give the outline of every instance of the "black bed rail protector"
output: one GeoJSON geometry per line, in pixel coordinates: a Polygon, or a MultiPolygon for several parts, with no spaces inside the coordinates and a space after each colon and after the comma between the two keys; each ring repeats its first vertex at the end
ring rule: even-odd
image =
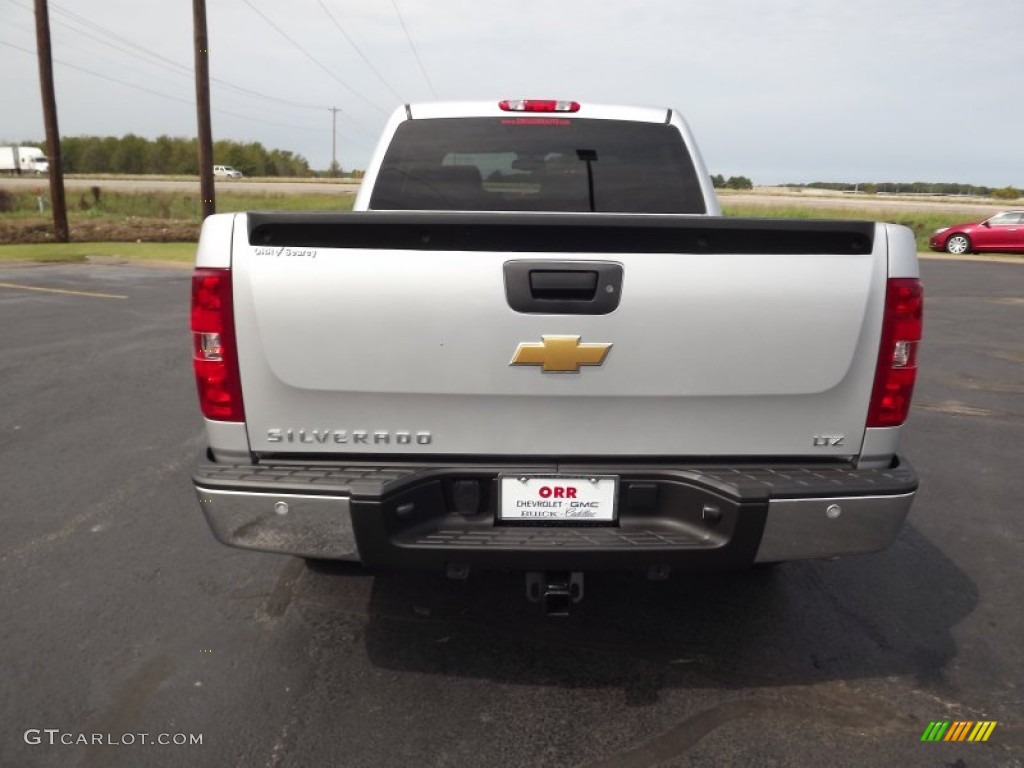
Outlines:
{"type": "Polygon", "coordinates": [[[752,501],[772,499],[825,498],[849,496],[897,495],[915,491],[918,485],[916,473],[907,462],[900,460],[892,468],[859,470],[848,467],[815,465],[799,466],[641,466],[613,463],[529,465],[429,464],[400,466],[356,463],[332,465],[272,464],[241,465],[219,464],[203,458],[193,474],[194,485],[211,490],[294,493],[350,496],[354,498],[379,498],[415,484],[439,477],[488,478],[519,472],[567,474],[613,473],[631,481],[674,479],[716,491],[739,500],[752,501]]]}
{"type": "Polygon", "coordinates": [[[306,213],[248,212],[249,245],[266,247],[383,249],[394,250],[533,252],[729,254],[858,254],[872,251],[876,224],[864,221],[758,219],[670,215],[400,212],[306,213]]]}

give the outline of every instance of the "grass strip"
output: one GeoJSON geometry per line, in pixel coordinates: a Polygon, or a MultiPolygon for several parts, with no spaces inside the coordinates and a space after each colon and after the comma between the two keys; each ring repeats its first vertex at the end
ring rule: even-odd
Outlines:
{"type": "MultiPolygon", "coordinates": [[[[199,195],[191,192],[163,191],[126,192],[107,190],[98,185],[89,190],[77,189],[67,191],[67,205],[70,218],[85,217],[90,218],[127,217],[200,221],[202,212],[199,195]]],[[[311,193],[251,192],[243,190],[218,191],[216,195],[217,212],[223,213],[256,210],[351,210],[355,195],[341,191],[336,194],[311,193]]],[[[4,193],[0,182],[0,194],[6,202],[0,207],[5,218],[36,217],[40,215],[35,194],[30,189],[4,193]]],[[[50,215],[48,205],[43,215],[50,215]]]]}
{"type": "Polygon", "coordinates": [[[196,243],[146,243],[124,242],[72,243],[55,243],[0,245],[0,262],[26,261],[41,262],[63,262],[67,263],[84,262],[90,257],[124,258],[132,260],[190,262],[195,258],[196,243]]]}

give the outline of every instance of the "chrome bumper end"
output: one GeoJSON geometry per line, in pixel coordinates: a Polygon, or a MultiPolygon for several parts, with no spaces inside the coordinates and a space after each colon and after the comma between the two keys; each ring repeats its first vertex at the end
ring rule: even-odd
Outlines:
{"type": "Polygon", "coordinates": [[[359,557],[347,497],[210,490],[196,487],[200,506],[216,538],[222,543],[234,547],[320,559],[359,561],[359,557]]]}
{"type": "Polygon", "coordinates": [[[878,551],[888,547],[897,537],[912,504],[916,492],[890,496],[877,496],[771,500],[760,545],[754,562],[773,562],[834,557],[878,551]]]}

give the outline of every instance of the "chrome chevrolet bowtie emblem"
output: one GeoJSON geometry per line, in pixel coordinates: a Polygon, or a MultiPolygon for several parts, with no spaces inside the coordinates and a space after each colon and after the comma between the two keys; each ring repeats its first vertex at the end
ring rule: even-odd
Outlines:
{"type": "Polygon", "coordinates": [[[611,343],[580,343],[580,336],[543,335],[540,343],[520,343],[509,365],[540,365],[543,373],[579,373],[581,365],[599,366],[603,363],[612,345],[611,343]]]}

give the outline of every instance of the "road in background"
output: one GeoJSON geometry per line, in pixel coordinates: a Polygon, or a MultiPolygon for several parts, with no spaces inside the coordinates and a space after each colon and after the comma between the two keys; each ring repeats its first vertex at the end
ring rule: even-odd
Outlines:
{"type": "MultiPolygon", "coordinates": [[[[1015,206],[977,198],[961,198],[942,196],[846,194],[824,190],[779,190],[771,188],[760,188],[752,192],[719,192],[722,204],[752,205],[782,207],[839,208],[861,208],[869,210],[889,210],[963,212],[968,219],[975,215],[978,219],[1015,206]]],[[[217,190],[270,193],[301,194],[356,194],[361,183],[351,180],[330,180],[248,179],[232,180],[217,178],[217,190]]],[[[175,180],[141,177],[121,177],[109,179],[66,178],[66,188],[86,190],[93,186],[116,191],[192,191],[198,194],[199,180],[175,180]]],[[[15,189],[34,188],[47,185],[45,177],[13,177],[0,180],[1,185],[15,189]]]]}
{"type": "MultiPolygon", "coordinates": [[[[345,180],[330,181],[287,179],[228,179],[217,177],[215,181],[216,191],[237,191],[243,193],[312,194],[356,194],[360,185],[359,181],[345,180]]],[[[133,192],[166,191],[176,192],[189,191],[199,194],[199,180],[138,177],[98,178],[65,177],[65,185],[67,189],[87,190],[96,185],[106,191],[133,192]]],[[[16,190],[34,190],[38,188],[47,189],[47,177],[23,177],[0,178],[0,186],[16,190]]]]}
{"type": "Polygon", "coordinates": [[[584,603],[565,621],[547,619],[525,597],[522,577],[510,574],[475,574],[465,583],[433,574],[369,573],[353,566],[309,570],[300,560],[228,549],[213,541],[188,480],[203,440],[189,361],[188,272],[128,267],[71,266],[0,268],[0,617],[4,696],[0,702],[0,765],[35,766],[511,766],[970,766],[1024,766],[1024,582],[1020,577],[1024,484],[1021,478],[1024,270],[1019,265],[933,261],[922,264],[928,295],[921,379],[904,446],[923,483],[905,530],[886,552],[834,562],[793,563],[764,573],[682,574],[658,584],[630,575],[588,575],[584,603]],[[988,743],[921,743],[921,734],[933,720],[997,720],[988,743]],[[122,746],[67,746],[25,743],[29,729],[112,737],[122,746]],[[202,746],[125,745],[124,734],[201,734],[202,746]]]}

